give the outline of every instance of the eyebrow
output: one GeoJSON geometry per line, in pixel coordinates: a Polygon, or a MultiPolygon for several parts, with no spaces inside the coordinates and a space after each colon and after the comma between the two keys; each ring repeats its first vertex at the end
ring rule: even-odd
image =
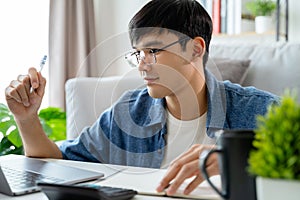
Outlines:
{"type": "MultiPolygon", "coordinates": [[[[147,47],[146,48],[148,47],[159,46],[160,46],[164,43],[160,41],[151,41],[143,45],[143,48],[147,47]]],[[[136,48],[138,47],[134,46],[131,48],[138,49],[136,48]]]]}

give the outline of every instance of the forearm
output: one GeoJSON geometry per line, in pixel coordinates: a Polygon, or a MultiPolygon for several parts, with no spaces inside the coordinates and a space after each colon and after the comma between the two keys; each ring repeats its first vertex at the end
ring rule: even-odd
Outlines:
{"type": "Polygon", "coordinates": [[[30,157],[53,158],[62,158],[62,154],[61,152],[55,143],[48,138],[43,129],[39,119],[37,115],[33,115],[24,120],[21,120],[15,119],[18,126],[21,137],[22,138],[25,155],[30,157]]]}

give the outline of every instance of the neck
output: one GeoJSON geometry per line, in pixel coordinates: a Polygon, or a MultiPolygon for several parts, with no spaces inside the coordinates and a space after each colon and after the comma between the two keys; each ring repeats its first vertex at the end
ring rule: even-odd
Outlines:
{"type": "Polygon", "coordinates": [[[201,116],[206,112],[207,112],[207,91],[205,81],[202,79],[196,78],[192,80],[203,80],[201,81],[191,82],[186,85],[181,91],[176,93],[176,97],[175,94],[166,97],[167,107],[169,111],[175,118],[186,121],[195,119],[201,116]]]}

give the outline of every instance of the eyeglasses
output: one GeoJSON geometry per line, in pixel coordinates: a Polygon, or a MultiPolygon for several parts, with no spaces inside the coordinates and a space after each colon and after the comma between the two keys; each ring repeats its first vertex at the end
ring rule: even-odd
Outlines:
{"type": "Polygon", "coordinates": [[[131,67],[137,67],[140,63],[142,61],[147,65],[151,65],[156,63],[157,62],[156,55],[158,53],[165,50],[165,49],[174,45],[185,40],[189,39],[189,37],[184,37],[161,48],[150,48],[138,51],[132,52],[129,53],[125,55],[125,58],[128,63],[131,67]]]}

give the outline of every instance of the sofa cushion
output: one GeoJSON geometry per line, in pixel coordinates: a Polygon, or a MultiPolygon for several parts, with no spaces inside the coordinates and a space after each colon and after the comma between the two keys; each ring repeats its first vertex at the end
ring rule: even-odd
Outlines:
{"type": "Polygon", "coordinates": [[[213,58],[208,60],[207,67],[216,77],[219,80],[228,80],[234,83],[242,84],[247,74],[250,62],[250,60],[249,59],[243,60],[232,59],[226,58],[213,58]]]}
{"type": "Polygon", "coordinates": [[[300,103],[300,69],[299,65],[300,61],[300,43],[281,42],[277,42],[265,44],[249,44],[245,43],[234,44],[227,42],[228,43],[213,44],[211,45],[210,54],[211,57],[218,57],[234,59],[251,59],[249,70],[242,85],[245,86],[253,86],[273,93],[281,96],[287,87],[291,89],[296,88],[298,91],[298,100],[300,103]]]}

